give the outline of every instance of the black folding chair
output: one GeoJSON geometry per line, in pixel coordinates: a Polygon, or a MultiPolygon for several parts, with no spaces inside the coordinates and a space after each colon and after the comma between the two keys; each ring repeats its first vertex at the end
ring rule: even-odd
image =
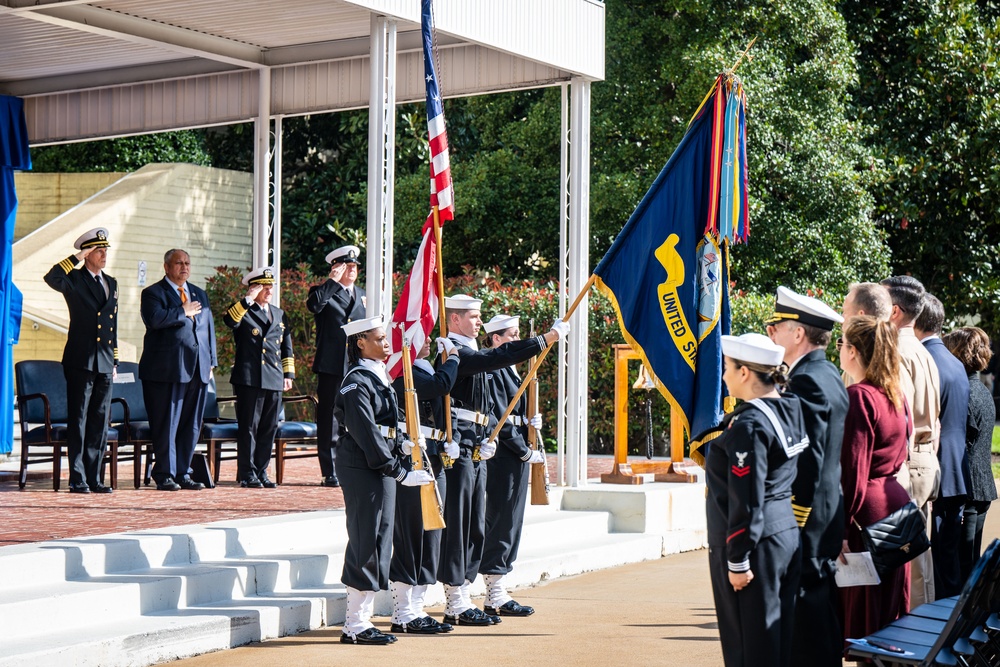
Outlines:
{"type": "Polygon", "coordinates": [[[151,429],[145,404],[141,381],[138,374],[138,364],[134,362],[120,362],[116,379],[113,385],[111,413],[111,422],[119,432],[119,458],[121,454],[121,446],[125,444],[131,447],[131,457],[133,461],[133,482],[136,489],[141,487],[143,453],[151,461],[152,451],[151,429]]]}
{"type": "Polygon", "coordinates": [[[287,459],[318,457],[317,439],[318,431],[316,421],[318,410],[318,402],[315,396],[308,395],[284,397],[283,401],[285,405],[293,403],[306,402],[312,403],[313,421],[286,421],[284,407],[279,418],[279,422],[275,437],[275,452],[276,480],[279,485],[283,483],[285,463],[287,459]]]}
{"type": "MultiPolygon", "coordinates": [[[[199,442],[207,446],[206,456],[214,480],[217,484],[219,480],[223,445],[229,443],[236,443],[238,431],[238,425],[235,419],[221,418],[219,403],[235,402],[235,397],[218,397],[214,375],[210,380],[208,387],[208,393],[201,432],[201,436],[199,442]]],[[[228,460],[236,457],[234,453],[226,459],[228,460]]]]}

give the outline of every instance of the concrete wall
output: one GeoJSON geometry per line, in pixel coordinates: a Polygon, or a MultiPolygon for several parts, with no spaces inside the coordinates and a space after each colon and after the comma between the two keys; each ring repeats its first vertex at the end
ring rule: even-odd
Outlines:
{"type": "MultiPolygon", "coordinates": [[[[170,248],[182,248],[190,252],[192,263],[191,282],[202,287],[218,265],[247,266],[251,263],[252,207],[252,174],[183,164],[151,164],[133,173],[13,244],[13,280],[23,292],[25,309],[59,325],[68,321],[68,313],[62,295],[48,287],[41,278],[55,264],[75,252],[73,242],[86,230],[99,226],[108,227],[111,246],[105,271],[119,281],[119,350],[123,361],[141,355],[144,329],[139,312],[141,289],[139,274],[140,262],[145,262],[145,287],[163,278],[163,253],[170,248]]],[[[40,354],[51,354],[50,344],[41,342],[42,335],[34,332],[27,316],[22,326],[21,343],[14,349],[19,358],[30,358],[19,347],[32,347],[40,354]]]]}
{"type": "Polygon", "coordinates": [[[17,241],[125,176],[123,173],[74,173],[68,174],[52,173],[15,172],[14,177],[19,203],[15,224],[14,242],[17,241]]]}

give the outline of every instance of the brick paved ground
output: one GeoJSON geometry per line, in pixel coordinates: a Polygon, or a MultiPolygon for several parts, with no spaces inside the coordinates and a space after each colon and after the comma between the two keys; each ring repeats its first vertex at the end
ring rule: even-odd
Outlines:
{"type": "MultiPolygon", "coordinates": [[[[342,508],[344,499],[340,490],[321,487],[318,463],[315,457],[286,461],[285,483],[276,489],[241,489],[234,483],[236,461],[223,461],[220,485],[213,490],[165,492],[156,491],[155,486],[133,489],[131,463],[125,461],[120,467],[120,488],[110,495],[69,494],[65,471],[60,493],[52,491],[51,476],[30,480],[24,491],[18,491],[15,475],[6,474],[0,484],[0,505],[4,510],[0,531],[0,546],[65,538],[291,513],[342,508]]],[[[588,458],[589,477],[594,478],[611,469],[612,457],[602,456],[588,458]]],[[[550,456],[550,478],[555,481],[555,456],[550,456]]],[[[13,466],[9,463],[3,466],[8,470],[13,466]]],[[[272,463],[271,478],[275,477],[272,463]]],[[[68,470],[64,460],[63,471],[68,470]]]]}

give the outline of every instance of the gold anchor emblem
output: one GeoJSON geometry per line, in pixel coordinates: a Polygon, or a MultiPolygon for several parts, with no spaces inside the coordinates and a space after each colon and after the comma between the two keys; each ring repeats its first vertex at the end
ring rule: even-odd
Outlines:
{"type": "Polygon", "coordinates": [[[253,328],[251,333],[252,333],[253,336],[258,336],[260,332],[258,328],[253,328]]]}

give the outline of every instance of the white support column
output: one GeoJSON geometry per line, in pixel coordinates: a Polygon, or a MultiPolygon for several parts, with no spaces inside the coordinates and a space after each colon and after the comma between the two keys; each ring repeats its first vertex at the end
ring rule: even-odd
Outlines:
{"type": "MultiPolygon", "coordinates": [[[[568,259],[568,227],[569,219],[568,196],[569,146],[569,84],[563,83],[561,87],[560,169],[559,216],[559,227],[560,233],[558,281],[559,287],[558,313],[560,318],[564,316],[568,307],[567,294],[569,270],[568,259]]],[[[568,348],[565,340],[560,340],[557,349],[558,382],[556,414],[557,436],[557,465],[558,473],[556,482],[560,486],[566,486],[565,462],[566,454],[566,430],[567,426],[566,411],[566,376],[568,348]]]]}
{"type": "Polygon", "coordinates": [[[269,236],[268,232],[270,213],[269,199],[270,170],[269,159],[270,136],[271,82],[271,70],[265,67],[258,70],[259,83],[258,102],[258,115],[255,121],[254,170],[254,208],[252,242],[252,262],[254,268],[268,263],[269,236]]]}
{"type": "Polygon", "coordinates": [[[282,176],[282,117],[277,115],[274,119],[274,134],[272,154],[271,203],[271,231],[273,253],[272,262],[276,282],[270,302],[276,307],[280,307],[281,271],[282,264],[281,259],[281,214],[282,192],[281,188],[282,176]]]}
{"type": "MultiPolygon", "coordinates": [[[[571,123],[572,141],[570,147],[570,188],[569,192],[570,230],[568,297],[574,300],[591,276],[589,258],[590,106],[591,83],[583,79],[573,78],[571,86],[571,123]]],[[[589,298],[584,297],[572,319],[572,330],[568,339],[569,356],[568,360],[567,459],[568,484],[575,487],[585,483],[587,478],[588,402],[588,342],[589,298]]]]}
{"type": "Polygon", "coordinates": [[[387,317],[391,314],[392,271],[393,265],[392,249],[394,221],[393,217],[395,113],[396,22],[381,16],[372,15],[371,20],[370,55],[369,124],[366,293],[367,299],[366,316],[373,317],[380,314],[387,317]]]}

